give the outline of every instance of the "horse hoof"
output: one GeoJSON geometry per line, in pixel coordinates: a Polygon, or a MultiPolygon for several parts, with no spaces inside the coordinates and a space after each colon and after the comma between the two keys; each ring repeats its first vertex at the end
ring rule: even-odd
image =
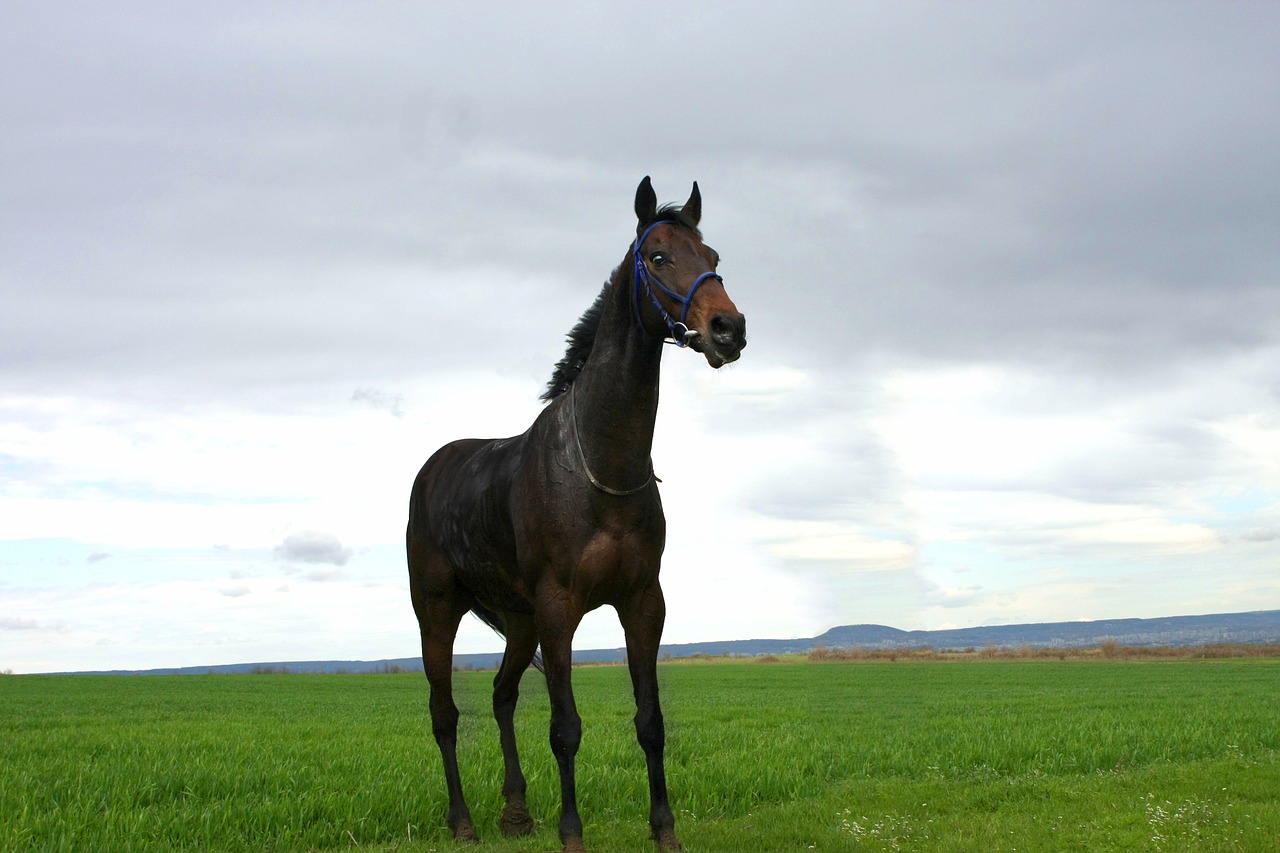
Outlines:
{"type": "Polygon", "coordinates": [[[514,803],[507,806],[500,819],[500,829],[503,835],[509,837],[516,837],[532,834],[535,830],[535,822],[523,803],[514,803]]]}
{"type": "Polygon", "coordinates": [[[479,838],[473,826],[470,822],[464,822],[453,828],[453,832],[454,840],[458,842],[479,843],[479,838]]]}
{"type": "Polygon", "coordinates": [[[655,840],[659,849],[663,851],[680,851],[684,849],[671,829],[665,829],[655,834],[655,840]]]}
{"type": "Polygon", "coordinates": [[[586,853],[586,849],[581,838],[573,838],[565,842],[562,853],[586,853]]]}

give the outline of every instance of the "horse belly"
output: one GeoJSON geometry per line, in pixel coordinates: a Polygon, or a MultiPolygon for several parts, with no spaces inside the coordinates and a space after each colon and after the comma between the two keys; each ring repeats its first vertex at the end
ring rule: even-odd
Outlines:
{"type": "Polygon", "coordinates": [[[468,559],[455,569],[460,583],[482,604],[491,610],[530,614],[534,612],[533,596],[521,577],[499,562],[481,559],[468,559]]]}
{"type": "Polygon", "coordinates": [[[533,613],[533,596],[519,573],[516,563],[509,521],[497,513],[490,511],[473,511],[466,522],[461,522],[451,531],[445,532],[446,548],[456,576],[461,585],[482,604],[492,610],[525,613],[533,613]]]}

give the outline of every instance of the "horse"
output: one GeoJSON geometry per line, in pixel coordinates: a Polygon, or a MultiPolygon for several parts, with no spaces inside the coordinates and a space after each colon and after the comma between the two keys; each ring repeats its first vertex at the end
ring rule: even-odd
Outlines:
{"type": "Polygon", "coordinates": [[[717,253],[703,242],[700,230],[701,198],[696,181],[685,204],[659,206],[647,175],[635,191],[636,237],[595,300],[568,335],[568,346],[541,398],[546,405],[525,433],[505,439],[460,439],[443,446],[423,465],[412,486],[406,541],[411,598],[420,629],[432,732],[442,757],[449,803],[446,820],[456,840],[478,839],[462,789],[456,753],[458,710],[452,698],[452,648],[461,619],[469,611],[505,637],[505,650],[493,683],[492,705],[504,758],[502,833],[511,837],[534,832],[513,726],[520,679],[532,662],[544,672],[551,706],[550,745],[558,765],[561,792],[560,839],[567,853],[583,851],[583,825],[576,805],[575,758],[583,732],[571,685],[571,641],[584,614],[605,604],[615,608],[623,630],[636,707],[635,732],[648,766],[651,836],[661,850],[679,850],[664,770],[665,728],[659,701],[657,661],[666,608],[658,576],[667,527],[651,458],[664,342],[700,353],[713,369],[737,360],[746,343],[745,318],[725,292],[717,253]]]}

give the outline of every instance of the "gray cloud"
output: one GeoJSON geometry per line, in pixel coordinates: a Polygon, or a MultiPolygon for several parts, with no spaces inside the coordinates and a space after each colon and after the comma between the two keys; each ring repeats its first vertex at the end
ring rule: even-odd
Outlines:
{"type": "Polygon", "coordinates": [[[352,393],[351,402],[386,411],[396,418],[403,418],[403,396],[382,391],[376,388],[359,388],[352,393]]]}
{"type": "Polygon", "coordinates": [[[344,546],[337,538],[331,534],[309,531],[303,531],[288,535],[282,543],[275,548],[275,553],[278,559],[288,562],[315,564],[331,564],[335,566],[344,566],[352,556],[352,549],[344,546]]]}
{"type": "Polygon", "coordinates": [[[704,127],[714,103],[714,132],[634,135],[631,68],[647,66],[651,47],[583,8],[540,10],[539,30],[586,33],[569,59],[555,39],[527,39],[519,6],[472,12],[426,8],[355,25],[378,52],[355,51],[348,30],[323,17],[299,31],[296,20],[245,7],[205,19],[149,8],[145,39],[131,17],[94,12],[58,19],[14,10],[4,47],[14,70],[0,86],[16,117],[3,143],[8,160],[27,164],[5,174],[3,291],[38,288],[42,299],[10,299],[1,337],[9,387],[99,387],[142,396],[260,396],[287,386],[291,397],[344,382],[359,387],[425,362],[444,370],[466,358],[479,315],[450,316],[469,269],[502,272],[534,311],[486,342],[501,362],[546,350],[622,254],[629,230],[629,193],[640,173],[653,172],[663,194],[682,199],[688,178],[703,179],[708,228],[751,307],[752,329],[820,360],[888,349],[907,357],[1058,361],[1078,370],[1156,369],[1213,350],[1254,346],[1275,336],[1280,300],[1268,274],[1279,262],[1280,182],[1271,153],[1280,130],[1274,103],[1280,64],[1268,41],[1278,14],[1269,7],[1172,6],[1157,16],[1106,6],[1049,7],[1032,12],[1003,4],[957,10],[944,5],[866,12],[816,4],[781,33],[769,14],[687,17],[661,34],[670,55],[717,54],[722,62],[686,68],[698,97],[665,105],[662,118],[673,127],[704,127]],[[455,74],[472,35],[508,59],[455,74]],[[262,40],[262,32],[290,33],[280,45],[262,40]],[[532,82],[556,99],[528,97],[532,82]]]}

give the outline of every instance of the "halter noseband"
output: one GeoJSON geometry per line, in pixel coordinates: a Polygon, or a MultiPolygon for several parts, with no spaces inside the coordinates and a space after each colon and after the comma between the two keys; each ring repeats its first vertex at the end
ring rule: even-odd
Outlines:
{"type": "Polygon", "coordinates": [[[713,278],[722,282],[722,277],[714,271],[705,272],[696,279],[686,295],[682,295],[667,287],[654,273],[650,272],[642,254],[643,245],[651,232],[661,224],[674,224],[663,220],[649,225],[637,239],[633,248],[634,266],[634,287],[632,303],[636,319],[643,324],[640,314],[640,294],[642,287],[669,328],[671,341],[678,347],[686,347],[700,334],[686,325],[687,315],[697,290],[706,279],[713,278]],[[682,305],[679,320],[674,319],[662,305],[650,285],[655,285],[668,296],[682,305]]]}

